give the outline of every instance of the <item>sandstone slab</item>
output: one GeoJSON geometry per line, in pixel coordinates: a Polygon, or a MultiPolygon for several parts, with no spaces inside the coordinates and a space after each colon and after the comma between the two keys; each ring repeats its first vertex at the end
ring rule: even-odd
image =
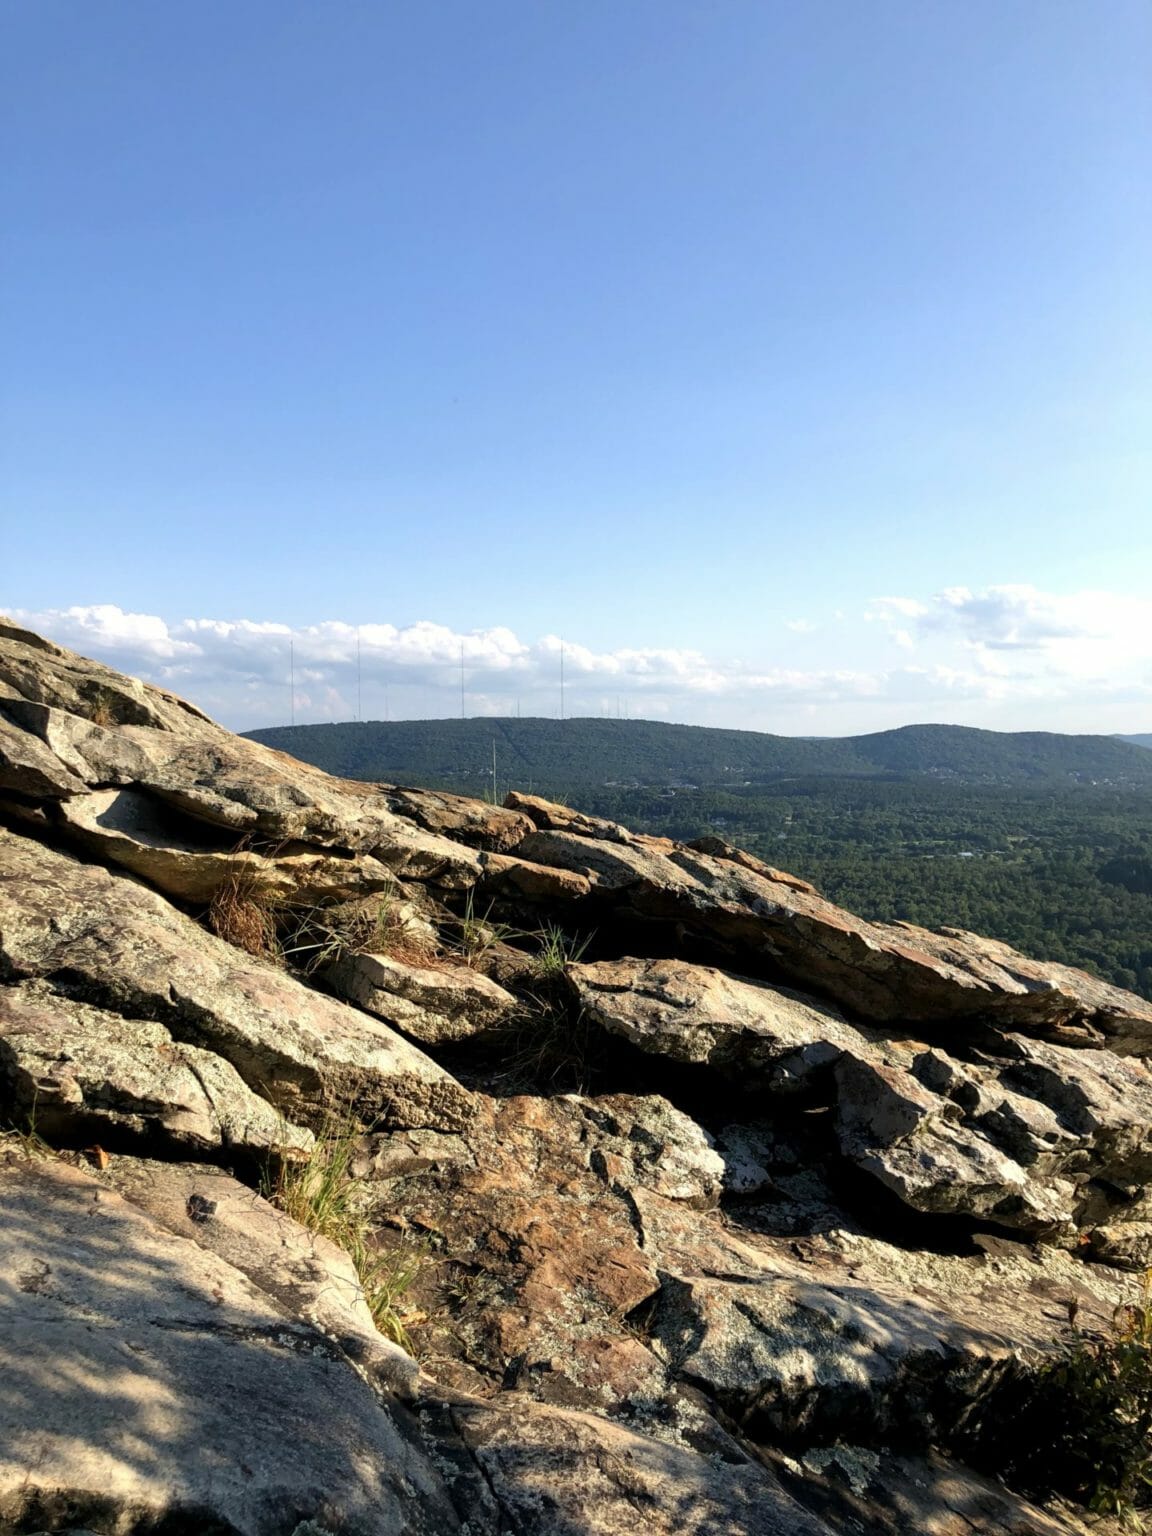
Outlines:
{"type": "Polygon", "coordinates": [[[324,970],[324,980],[336,994],[424,1044],[437,1045],[495,1032],[507,1027],[522,1009],[516,998],[490,978],[462,964],[415,965],[386,954],[367,953],[347,956],[324,970]]]}

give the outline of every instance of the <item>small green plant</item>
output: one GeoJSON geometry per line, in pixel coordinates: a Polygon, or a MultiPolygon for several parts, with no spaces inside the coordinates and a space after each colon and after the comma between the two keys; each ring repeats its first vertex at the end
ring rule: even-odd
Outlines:
{"type": "Polygon", "coordinates": [[[1074,1324],[1057,1357],[1033,1373],[1009,1383],[1006,1396],[992,1402],[980,1434],[989,1447],[996,1471],[1035,1497],[1058,1493],[1081,1502],[1094,1512],[1114,1516],[1135,1530],[1145,1529],[1138,1509],[1152,1504],[1152,1268],[1145,1273],[1138,1299],[1118,1307],[1106,1332],[1081,1331],[1074,1324]]]}
{"type": "Polygon", "coordinates": [[[1063,1359],[1053,1367],[1047,1387],[1066,1397],[1069,1421],[1061,1440],[1061,1451],[1078,1470],[1079,1491],[1092,1511],[1116,1515],[1138,1529],[1144,1528],[1136,1509],[1152,1501],[1152,1268],[1144,1273],[1140,1298],[1117,1309],[1110,1331],[1100,1338],[1075,1333],[1063,1359]]]}
{"type": "Polygon", "coordinates": [[[554,923],[548,923],[545,927],[530,935],[539,943],[534,958],[538,974],[546,979],[561,975],[568,965],[579,961],[591,941],[592,934],[582,938],[568,935],[554,923]]]}
{"type": "Polygon", "coordinates": [[[468,964],[475,965],[491,950],[501,943],[508,943],[525,936],[520,931],[492,919],[491,915],[494,903],[490,902],[482,914],[477,910],[474,893],[470,890],[467,896],[463,915],[456,920],[458,951],[468,964]]]}
{"type": "Polygon", "coordinates": [[[310,1155],[296,1162],[282,1161],[266,1174],[264,1195],[300,1225],[332,1240],[347,1252],[353,1263],[368,1307],[378,1331],[412,1353],[408,1328],[414,1320],[402,1305],[405,1296],[430,1261],[426,1247],[404,1241],[391,1250],[382,1249],[373,1242],[367,1186],[356,1177],[353,1166],[361,1127],[350,1113],[340,1117],[331,1117],[318,1135],[310,1155]]]}
{"type": "Polygon", "coordinates": [[[20,1121],[0,1127],[0,1146],[21,1156],[26,1160],[41,1160],[57,1156],[56,1152],[42,1136],[38,1128],[38,1116],[37,1099],[34,1095],[32,1104],[20,1121]]]}

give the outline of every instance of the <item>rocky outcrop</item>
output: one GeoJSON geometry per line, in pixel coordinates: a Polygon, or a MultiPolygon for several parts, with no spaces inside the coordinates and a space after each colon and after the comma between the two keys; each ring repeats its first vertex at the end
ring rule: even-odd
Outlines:
{"type": "Polygon", "coordinates": [[[636,1528],[708,1536],[1082,1531],[1067,1507],[1038,1508],[962,1464],[990,1437],[1027,1431],[996,1418],[1075,1325],[1104,1331],[1152,1249],[1152,1006],[1093,979],[965,933],[868,923],[828,903],[812,886],[712,837],[685,846],[518,793],[503,808],[436,792],[340,781],[225,731],[181,700],[0,624],[0,1532],[64,1531],[314,1535],[608,1536],[636,1528]],[[295,1168],[328,1170],[336,1144],[357,1214],[355,1256],[295,1222],[260,1193],[295,1168]],[[416,1361],[374,1328],[366,1275],[396,1275],[416,1361]]]}
{"type": "Polygon", "coordinates": [[[864,922],[816,895],[804,882],[778,880],[766,867],[631,833],[606,823],[541,809],[521,795],[514,802],[528,811],[541,829],[521,841],[517,852],[527,859],[582,873],[594,883],[596,896],[621,919],[674,925],[681,937],[725,953],[741,962],[816,992],[862,1019],[883,1023],[995,1024],[1075,1045],[1101,1045],[1134,1055],[1152,1052],[1152,1004],[1068,967],[1032,961],[1005,946],[951,929],[936,935],[908,924],[888,926],[864,922]]]}
{"type": "Polygon", "coordinates": [[[207,874],[192,875],[196,854],[235,852],[241,838],[260,843],[257,851],[276,862],[286,847],[298,858],[310,850],[341,858],[346,868],[342,889],[374,888],[382,869],[447,888],[468,887],[481,869],[475,851],[449,836],[438,835],[394,810],[383,787],[343,782],[226,731],[185,702],[0,622],[0,793],[38,802],[43,820],[108,860],[143,873],[161,889],[181,898],[189,881],[204,882],[207,874]],[[131,791],[126,799],[107,792],[118,789],[131,791]]]}
{"type": "MultiPolygon", "coordinates": [[[[137,881],[55,851],[34,840],[0,829],[0,976],[21,991],[34,981],[34,998],[42,1005],[51,992],[135,1020],[154,1020],[177,1044],[202,1048],[231,1066],[242,1081],[291,1121],[321,1120],[326,1109],[350,1103],[400,1125],[458,1125],[468,1112],[468,1097],[443,1069],[386,1026],[307,987],[270,963],[244,954],[215,937],[137,881]]],[[[17,1103],[28,1106],[16,1079],[17,1103]]]]}
{"type": "Polygon", "coordinates": [[[848,1022],[838,1010],[789,989],[674,960],[623,959],[569,967],[568,978],[579,1004],[603,1027],[653,1055],[710,1067],[752,1094],[801,1095],[832,1107],[839,1152],[917,1210],[982,1218],[1052,1240],[1073,1240],[1111,1218],[1140,1221],[1147,1210],[1133,1195],[1152,1179],[1152,1076],[1141,1061],[988,1029],[946,1049],[923,1038],[848,1022]]]}

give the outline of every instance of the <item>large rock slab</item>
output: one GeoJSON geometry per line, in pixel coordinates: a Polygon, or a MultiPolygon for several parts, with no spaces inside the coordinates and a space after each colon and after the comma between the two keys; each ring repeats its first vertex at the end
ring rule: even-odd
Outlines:
{"type": "Polygon", "coordinates": [[[242,953],[207,932],[135,880],[78,861],[27,838],[0,829],[0,981],[39,979],[88,1003],[127,1018],[159,1022],[175,1042],[201,1048],[229,1062],[246,1084],[294,1122],[318,1121],[338,1105],[397,1125],[457,1127],[468,1117],[469,1096],[442,1068],[380,1022],[305,986],[272,964],[242,953]]]}
{"type": "Polygon", "coordinates": [[[235,839],[220,835],[219,829],[194,821],[147,793],[130,787],[94,791],[60,803],[55,825],[66,833],[70,842],[96,858],[126,868],[169,896],[194,905],[207,905],[226,882],[260,893],[264,900],[299,904],[331,902],[397,888],[397,878],[390,867],[370,854],[334,854],[300,842],[282,844],[263,852],[237,846],[235,839]]]}
{"type": "Polygon", "coordinates": [[[163,1228],[210,1251],[244,1275],[293,1317],[316,1326],[352,1361],[385,1388],[411,1398],[421,1384],[421,1371],[413,1357],[377,1332],[352,1258],[332,1241],[299,1225],[259,1194],[219,1168],[188,1163],[172,1163],[134,1157],[113,1157],[100,1178],[163,1228]]]}
{"type": "Polygon", "coordinates": [[[435,1536],[477,1529],[461,1519],[427,1447],[409,1425],[404,1428],[322,1332],[289,1316],[229,1263],[153,1221],[95,1179],[55,1162],[0,1167],[0,1529],[29,1530],[86,1525],[102,1530],[158,1529],[219,1531],[241,1536],[282,1536],[307,1519],[338,1536],[435,1536]]]}
{"type": "Polygon", "coordinates": [[[49,1140],[95,1140],[109,1147],[127,1138],[158,1144],[185,1155],[240,1153],[263,1157],[273,1151],[306,1153],[314,1141],[311,1132],[289,1124],[266,1100],[250,1090],[229,1062],[209,1051],[175,1041],[163,1025],[146,1019],[129,1018],[58,993],[44,982],[0,987],[0,1080],[10,1112],[35,1124],[38,1133],[49,1140]]]}
{"type": "Polygon", "coordinates": [[[835,1008],[793,990],[674,959],[624,959],[569,965],[565,975],[578,1003],[594,1021],[646,1052],[683,1063],[710,1066],[744,1083],[753,1082],[780,1093],[802,1086],[813,1073],[831,1065],[844,1051],[861,1047],[862,1037],[835,1008]]]}
{"type": "Polygon", "coordinates": [[[602,1410],[631,1397],[660,1392],[664,1372],[650,1351],[621,1324],[626,1315],[660,1289],[655,1259],[638,1246],[631,1192],[638,1184],[657,1190],[663,1200],[698,1211],[716,1203],[724,1165],[702,1131],[661,1097],[610,1095],[593,1099],[518,1097],[502,1100],[480,1097],[468,1131],[456,1138],[432,1137],[427,1133],[394,1133],[372,1139],[364,1172],[377,1182],[381,1218],[429,1235],[444,1262],[433,1291],[421,1302],[433,1320],[419,1342],[431,1373],[464,1389],[489,1395],[503,1385],[529,1389],[548,1401],[602,1410]]]}
{"type": "Polygon", "coordinates": [[[530,811],[539,829],[517,845],[519,858],[580,873],[593,882],[597,899],[621,916],[668,925],[678,946],[686,934],[741,961],[829,998],[852,1015],[875,1022],[972,1024],[988,1022],[1074,1045],[1104,1046],[1122,1053],[1152,1053],[1152,1004],[1072,968],[1028,959],[1007,947],[950,930],[941,935],[907,925],[872,925],[824,900],[802,882],[776,878],[755,864],[636,834],[555,807],[547,814],[535,804],[530,811]]]}

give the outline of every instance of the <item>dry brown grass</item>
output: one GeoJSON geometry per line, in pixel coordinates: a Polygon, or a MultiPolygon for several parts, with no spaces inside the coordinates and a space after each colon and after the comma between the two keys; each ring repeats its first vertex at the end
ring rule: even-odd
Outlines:
{"type": "Polygon", "coordinates": [[[405,920],[399,899],[395,892],[383,892],[375,902],[342,903],[328,906],[314,905],[290,911],[283,953],[297,969],[309,975],[350,956],[361,954],[385,954],[412,966],[435,966],[440,962],[437,952],[424,935],[413,930],[405,920]]]}
{"type": "Polygon", "coordinates": [[[278,960],[283,959],[277,932],[278,899],[247,870],[240,868],[225,875],[213,894],[207,913],[207,923],[212,932],[230,944],[250,954],[278,960]]]}

